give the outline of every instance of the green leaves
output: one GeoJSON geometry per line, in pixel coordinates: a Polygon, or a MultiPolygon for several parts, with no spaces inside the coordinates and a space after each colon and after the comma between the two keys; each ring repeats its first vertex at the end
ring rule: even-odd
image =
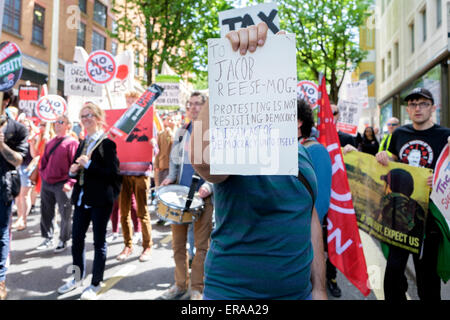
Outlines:
{"type": "Polygon", "coordinates": [[[142,40],[136,39],[133,34],[134,27],[140,23],[145,25],[147,43],[145,43],[147,49],[145,67],[149,84],[154,76],[154,69],[160,74],[164,60],[179,76],[188,73],[204,73],[207,62],[207,38],[219,37],[218,12],[231,8],[231,0],[163,0],[159,1],[143,0],[131,0],[122,5],[115,5],[114,10],[119,16],[118,22],[118,38],[120,42],[134,45],[138,47],[142,40]]]}
{"type": "Polygon", "coordinates": [[[330,95],[331,99],[337,102],[337,97],[343,75],[353,66],[361,62],[366,53],[359,49],[358,36],[358,29],[369,15],[368,10],[371,1],[367,0],[279,0],[278,4],[281,28],[297,35],[297,55],[299,79],[317,80],[318,75],[321,71],[326,77],[331,89],[330,95]]]}

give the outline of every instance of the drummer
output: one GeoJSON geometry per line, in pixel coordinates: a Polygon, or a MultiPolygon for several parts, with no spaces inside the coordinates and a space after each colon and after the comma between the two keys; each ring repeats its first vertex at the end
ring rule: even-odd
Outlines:
{"type": "MultiPolygon", "coordinates": [[[[189,187],[192,185],[192,177],[195,172],[189,160],[190,135],[192,131],[193,123],[197,118],[200,112],[201,108],[205,106],[207,98],[205,95],[199,92],[192,92],[186,108],[187,116],[191,121],[180,128],[176,132],[170,156],[170,160],[169,173],[168,177],[161,182],[161,186],[164,186],[175,183],[189,187]]],[[[204,209],[200,216],[194,223],[194,243],[196,251],[191,267],[191,274],[190,278],[191,282],[190,300],[201,300],[204,286],[204,263],[207,251],[209,247],[209,241],[212,228],[212,220],[213,206],[211,198],[212,194],[212,185],[202,179],[198,185],[198,195],[204,200],[204,209]]],[[[171,224],[172,234],[172,245],[174,254],[175,268],[175,284],[161,296],[161,299],[169,300],[188,297],[189,278],[188,259],[186,249],[187,235],[189,224],[171,224]]]]}

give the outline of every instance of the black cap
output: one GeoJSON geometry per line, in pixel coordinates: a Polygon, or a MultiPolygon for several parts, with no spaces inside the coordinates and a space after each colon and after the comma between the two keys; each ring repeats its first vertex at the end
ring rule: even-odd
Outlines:
{"type": "Polygon", "coordinates": [[[424,88],[415,88],[406,96],[404,100],[407,101],[415,99],[422,97],[426,99],[427,99],[431,100],[434,105],[434,100],[432,95],[430,91],[424,88]]]}

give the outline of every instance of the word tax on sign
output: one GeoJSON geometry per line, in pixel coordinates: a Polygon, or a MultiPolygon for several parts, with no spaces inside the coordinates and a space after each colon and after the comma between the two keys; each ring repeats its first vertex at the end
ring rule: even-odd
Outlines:
{"type": "Polygon", "coordinates": [[[210,174],[263,175],[298,175],[297,111],[297,91],[295,35],[268,36],[265,46],[252,53],[248,52],[244,57],[238,51],[234,52],[228,39],[208,39],[209,70],[210,150],[210,174]]]}
{"type": "Polygon", "coordinates": [[[51,122],[55,121],[58,117],[66,112],[67,108],[67,104],[64,98],[57,95],[46,95],[41,97],[38,101],[36,105],[35,112],[36,114],[41,120],[51,122]]]}
{"type": "Polygon", "coordinates": [[[105,84],[114,79],[117,72],[117,68],[115,60],[113,55],[106,51],[102,50],[98,50],[91,53],[88,58],[86,62],[86,73],[92,82],[98,84],[105,84]]]}

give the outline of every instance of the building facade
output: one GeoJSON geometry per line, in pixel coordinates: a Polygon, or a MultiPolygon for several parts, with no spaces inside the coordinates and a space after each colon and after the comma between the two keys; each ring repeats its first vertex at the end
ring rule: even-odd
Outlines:
{"type": "MultiPolygon", "coordinates": [[[[59,0],[58,74],[58,94],[63,96],[64,82],[64,65],[73,62],[75,46],[83,47],[89,53],[98,49],[106,50],[115,55],[123,50],[131,49],[140,60],[145,53],[142,48],[129,48],[119,43],[110,33],[117,32],[115,23],[116,19],[112,9],[112,0],[59,0]]],[[[54,28],[52,24],[53,6],[54,0],[4,0],[4,6],[1,41],[10,41],[16,43],[22,51],[23,57],[23,72],[22,77],[16,87],[28,81],[33,84],[41,85],[48,82],[49,65],[51,50],[51,42],[54,28]]],[[[141,80],[144,75],[143,67],[139,66],[135,72],[135,80],[141,80]]],[[[136,34],[145,33],[142,26],[136,25],[136,34]]]]}
{"type": "Polygon", "coordinates": [[[393,116],[398,117],[403,125],[410,122],[405,106],[404,99],[410,90],[416,87],[424,87],[430,90],[434,96],[437,107],[437,111],[434,116],[434,122],[445,126],[450,126],[449,93],[450,23],[450,0],[376,0],[376,94],[378,103],[380,107],[380,126],[383,127],[388,119],[393,116]]]}

